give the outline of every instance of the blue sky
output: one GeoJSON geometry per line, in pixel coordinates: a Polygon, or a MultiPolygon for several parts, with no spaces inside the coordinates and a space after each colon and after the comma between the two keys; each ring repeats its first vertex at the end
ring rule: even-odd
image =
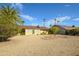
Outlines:
{"type": "Polygon", "coordinates": [[[79,4],[63,3],[57,4],[59,3],[55,4],[57,3],[36,3],[38,4],[34,3],[36,4],[32,3],[27,3],[23,4],[21,3],[15,4],[17,3],[13,4],[8,4],[11,6],[17,9],[18,11],[19,9],[21,19],[25,21],[24,25],[32,25],[37,26],[38,25],[43,26],[43,19],[47,19],[46,20],[45,24],[48,28],[50,24],[54,25],[55,23],[54,19],[56,18],[59,22],[58,24],[61,25],[73,26],[71,25],[79,26],[79,4]]]}

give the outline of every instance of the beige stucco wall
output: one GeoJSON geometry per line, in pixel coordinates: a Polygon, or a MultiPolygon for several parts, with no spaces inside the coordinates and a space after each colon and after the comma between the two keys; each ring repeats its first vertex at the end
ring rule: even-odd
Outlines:
{"type": "Polygon", "coordinates": [[[25,35],[31,35],[32,33],[32,29],[25,29],[25,35]]]}
{"type": "Polygon", "coordinates": [[[25,35],[35,35],[39,34],[38,35],[44,32],[44,33],[48,34],[48,32],[46,31],[36,29],[38,30],[35,30],[34,28],[34,34],[33,33],[33,29],[25,29],[25,35]]]}

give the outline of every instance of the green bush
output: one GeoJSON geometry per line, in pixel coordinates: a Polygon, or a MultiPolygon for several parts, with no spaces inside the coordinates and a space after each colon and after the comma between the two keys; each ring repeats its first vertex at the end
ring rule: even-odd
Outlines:
{"type": "Polygon", "coordinates": [[[54,26],[50,28],[48,32],[50,34],[60,34],[67,35],[71,35],[78,36],[79,34],[79,28],[71,29],[72,30],[61,29],[60,27],[54,26]]]}
{"type": "Polygon", "coordinates": [[[21,35],[25,35],[25,29],[21,29],[20,32],[21,35]]]}
{"type": "Polygon", "coordinates": [[[62,30],[58,27],[54,27],[54,26],[50,28],[48,32],[50,34],[65,34],[65,30],[62,29],[62,30]]]}
{"type": "Polygon", "coordinates": [[[79,29],[78,28],[76,29],[66,30],[66,33],[64,34],[68,35],[72,35],[76,36],[79,35],[79,29]]]}

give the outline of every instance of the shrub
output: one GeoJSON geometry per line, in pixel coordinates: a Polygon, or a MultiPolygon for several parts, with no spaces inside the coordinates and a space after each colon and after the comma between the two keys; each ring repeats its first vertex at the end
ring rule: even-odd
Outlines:
{"type": "Polygon", "coordinates": [[[64,34],[69,35],[75,35],[75,36],[79,35],[79,29],[78,28],[76,29],[66,30],[66,33],[64,34]]]}
{"type": "Polygon", "coordinates": [[[25,29],[21,29],[20,32],[21,35],[25,35],[25,29]]]}
{"type": "Polygon", "coordinates": [[[48,32],[50,34],[65,34],[65,30],[62,29],[62,30],[58,27],[54,27],[54,26],[50,28],[48,32]]]}

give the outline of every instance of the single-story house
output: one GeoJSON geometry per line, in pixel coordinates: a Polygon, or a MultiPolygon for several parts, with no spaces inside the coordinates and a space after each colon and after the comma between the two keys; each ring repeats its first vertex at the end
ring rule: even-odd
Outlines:
{"type": "Polygon", "coordinates": [[[22,30],[24,35],[29,35],[36,34],[34,35],[44,34],[48,34],[48,28],[46,27],[34,26],[20,26],[20,27],[22,30]]]}

